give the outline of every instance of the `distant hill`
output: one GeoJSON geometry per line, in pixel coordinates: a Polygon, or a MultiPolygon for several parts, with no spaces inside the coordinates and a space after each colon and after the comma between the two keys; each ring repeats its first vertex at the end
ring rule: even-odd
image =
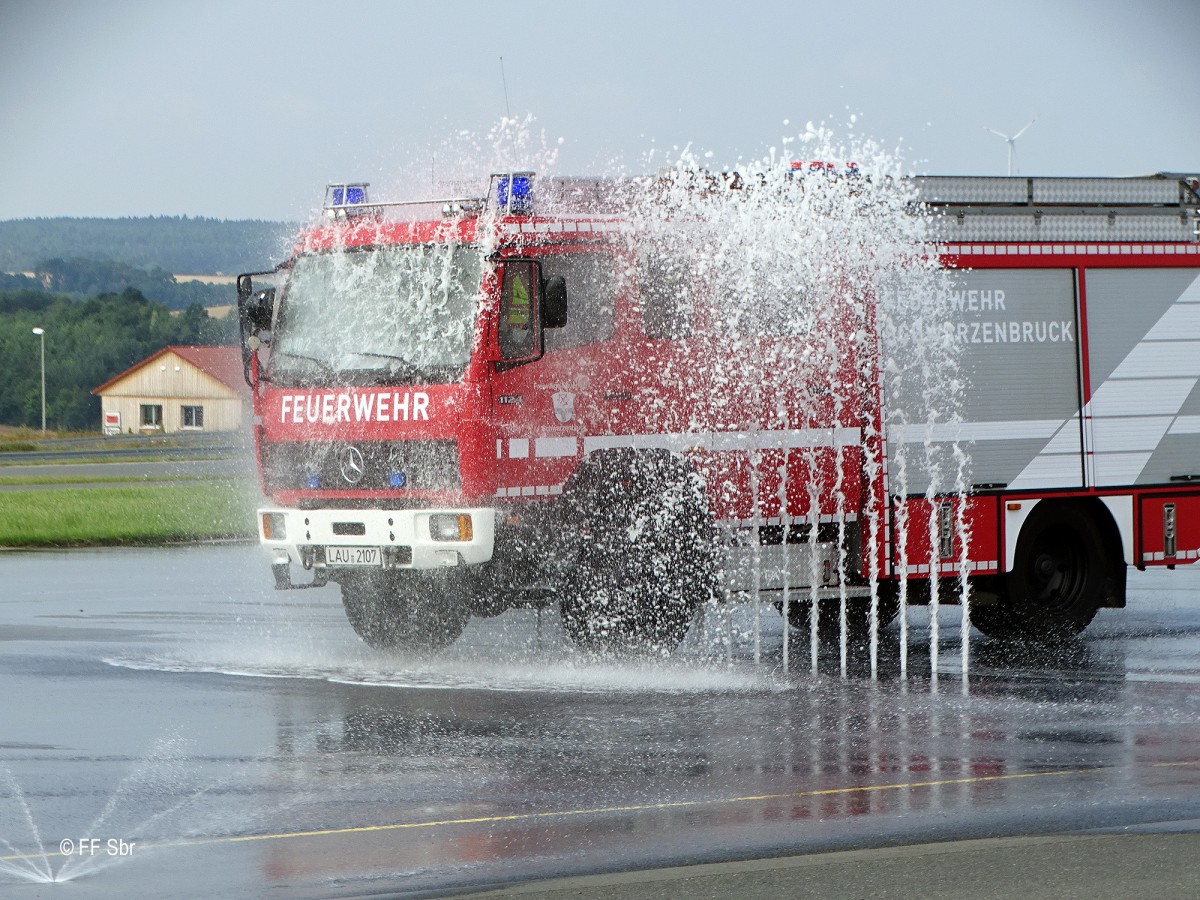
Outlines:
{"type": "Polygon", "coordinates": [[[295,224],[258,220],[225,220],[197,217],[159,217],[133,218],[37,218],[0,221],[0,272],[30,272],[49,259],[86,259],[110,261],[145,270],[160,269],[170,273],[203,274],[230,274],[261,269],[282,260],[290,248],[289,240],[298,228],[295,224]]]}
{"type": "Polygon", "coordinates": [[[231,304],[235,295],[234,277],[208,276],[208,282],[191,278],[177,280],[172,273],[156,266],[146,270],[121,262],[80,258],[55,258],[38,263],[28,274],[0,274],[0,291],[17,291],[48,292],[75,300],[80,300],[106,293],[118,294],[131,287],[147,299],[160,303],[173,310],[181,310],[193,304],[208,307],[231,304]]]}

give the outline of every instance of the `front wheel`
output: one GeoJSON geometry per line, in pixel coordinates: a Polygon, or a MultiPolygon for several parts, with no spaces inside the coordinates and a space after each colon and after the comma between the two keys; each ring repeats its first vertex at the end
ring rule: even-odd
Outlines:
{"type": "Polygon", "coordinates": [[[447,579],[413,572],[377,573],[349,576],[341,581],[343,606],[354,630],[367,645],[375,649],[441,650],[452,644],[463,631],[470,617],[469,609],[447,579]]]}
{"type": "Polygon", "coordinates": [[[560,609],[565,632],[576,645],[588,650],[668,654],[684,639],[696,608],[712,597],[716,583],[712,528],[701,478],[683,462],[667,454],[615,454],[585,474],[572,493],[573,507],[581,512],[578,524],[581,541],[573,570],[565,578],[560,609]]]}
{"type": "Polygon", "coordinates": [[[683,639],[689,626],[695,605],[690,597],[691,585],[679,583],[669,575],[661,581],[646,574],[646,569],[635,561],[611,559],[599,560],[596,553],[573,577],[571,587],[559,606],[564,630],[575,645],[587,650],[663,654],[670,653],[683,639]]]}
{"type": "Polygon", "coordinates": [[[994,605],[972,607],[971,622],[987,636],[1002,639],[1061,639],[1079,634],[1090,624],[1101,604],[1106,588],[1107,567],[1103,536],[1094,518],[1077,505],[1055,504],[1034,511],[1022,530],[1018,542],[1012,571],[1000,580],[997,601],[994,605]]]}

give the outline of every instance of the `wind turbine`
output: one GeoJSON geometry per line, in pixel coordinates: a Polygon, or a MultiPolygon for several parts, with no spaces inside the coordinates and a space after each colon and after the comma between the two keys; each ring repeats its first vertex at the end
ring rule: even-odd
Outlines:
{"type": "Polygon", "coordinates": [[[1035,118],[1013,135],[1009,136],[990,128],[984,127],[984,130],[1001,137],[1008,143],[1008,175],[1013,176],[1013,166],[1015,151],[1015,142],[1021,136],[1036,122],[1035,118]]]}

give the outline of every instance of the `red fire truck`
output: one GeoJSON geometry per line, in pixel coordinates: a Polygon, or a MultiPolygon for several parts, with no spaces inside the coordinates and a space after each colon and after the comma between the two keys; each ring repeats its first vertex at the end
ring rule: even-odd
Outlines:
{"type": "Polygon", "coordinates": [[[949,424],[890,415],[881,379],[871,303],[854,302],[817,333],[763,333],[752,339],[776,359],[836,347],[819,379],[766,365],[739,376],[733,356],[748,344],[716,328],[712,293],[692,289],[673,264],[638,248],[627,219],[605,208],[597,182],[550,180],[519,172],[493,177],[487,197],[398,204],[369,201],[365,184],[330,185],[322,220],[303,232],[290,259],[273,271],[238,276],[239,311],[265,506],[257,521],[280,590],[339,583],[348,619],[371,647],[439,648],[453,642],[472,615],[492,617],[515,605],[558,604],[566,632],[579,646],[672,649],[700,606],[753,594],[786,603],[791,622],[811,626],[823,602],[836,599],[843,614],[821,618],[855,634],[892,620],[901,604],[970,596],[972,622],[989,636],[1075,635],[1101,607],[1124,606],[1126,567],[1189,565],[1200,559],[1200,201],[1194,176],[1134,178],[919,177],[913,185],[923,208],[935,211],[936,249],[952,283],[943,309],[968,386],[949,424]],[[962,446],[970,461],[965,485],[916,467],[896,476],[906,447],[962,446]]]}

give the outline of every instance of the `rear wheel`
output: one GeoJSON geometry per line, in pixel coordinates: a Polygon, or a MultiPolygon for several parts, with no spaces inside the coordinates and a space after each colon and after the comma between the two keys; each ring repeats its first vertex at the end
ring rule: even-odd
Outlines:
{"type": "MultiPolygon", "coordinates": [[[[846,600],[847,626],[847,636],[850,643],[863,643],[869,640],[871,629],[871,597],[853,597],[846,600]]],[[[899,611],[899,598],[897,585],[890,582],[880,582],[878,589],[878,598],[876,614],[878,631],[882,631],[895,619],[899,611]]],[[[831,599],[819,602],[818,635],[821,641],[832,642],[840,640],[840,601],[831,599]]],[[[794,601],[789,604],[788,622],[791,627],[800,631],[807,631],[811,623],[811,600],[794,601]]]]}
{"type": "Polygon", "coordinates": [[[1103,537],[1093,516],[1077,505],[1054,504],[1036,509],[1023,528],[1017,544],[1013,570],[999,583],[997,602],[991,605],[972,607],[971,622],[986,635],[997,638],[1052,639],[1074,636],[1082,632],[1093,619],[1104,598],[1107,573],[1103,537]]]}
{"type": "Polygon", "coordinates": [[[381,573],[347,576],[341,583],[343,605],[351,625],[362,640],[374,649],[440,650],[452,644],[465,628],[470,616],[467,606],[453,588],[453,582],[440,576],[413,572],[381,573]]]}
{"type": "Polygon", "coordinates": [[[696,607],[711,597],[715,583],[711,527],[701,479],[682,462],[668,455],[627,453],[612,457],[588,473],[572,493],[582,538],[574,567],[565,582],[560,609],[564,629],[576,645],[589,650],[669,653],[684,639],[696,607]]]}

